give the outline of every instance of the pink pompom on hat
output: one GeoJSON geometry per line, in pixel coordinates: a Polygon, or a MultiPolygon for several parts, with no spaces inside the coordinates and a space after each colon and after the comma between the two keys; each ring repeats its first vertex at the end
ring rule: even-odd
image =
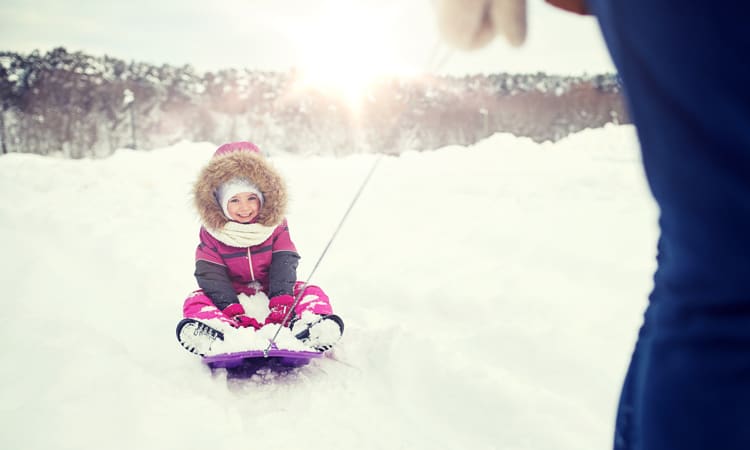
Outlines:
{"type": "Polygon", "coordinates": [[[236,151],[249,151],[260,154],[260,149],[256,145],[251,142],[247,141],[240,141],[236,142],[227,143],[222,145],[215,151],[214,156],[218,156],[224,154],[230,153],[236,151]]]}

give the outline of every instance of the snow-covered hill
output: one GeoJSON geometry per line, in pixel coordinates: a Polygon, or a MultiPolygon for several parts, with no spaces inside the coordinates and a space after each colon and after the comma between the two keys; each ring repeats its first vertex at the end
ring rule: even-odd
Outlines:
{"type": "MultiPolygon", "coordinates": [[[[211,143],[186,143],[150,152],[119,151],[107,160],[69,160],[14,153],[0,157],[0,240],[4,260],[0,281],[5,322],[1,328],[0,411],[0,449],[151,449],[499,449],[578,450],[610,448],[616,400],[655,268],[656,208],[645,186],[633,128],[622,126],[581,132],[555,144],[542,144],[498,134],[476,145],[383,158],[311,282],[326,288],[348,328],[335,352],[291,374],[258,376],[248,380],[228,379],[222,370],[212,373],[175,341],[174,330],[184,297],[194,288],[193,259],[199,225],[190,200],[191,182],[215,149],[211,143]]],[[[343,158],[278,156],[272,162],[287,177],[292,196],[289,216],[291,233],[303,257],[300,276],[307,276],[376,157],[366,155],[343,158]]]]}

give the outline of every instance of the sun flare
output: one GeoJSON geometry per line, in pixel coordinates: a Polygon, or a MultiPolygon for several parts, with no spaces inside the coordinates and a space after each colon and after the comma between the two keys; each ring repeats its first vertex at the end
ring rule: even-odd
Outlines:
{"type": "Polygon", "coordinates": [[[367,94],[368,87],[378,77],[390,75],[401,75],[414,72],[407,65],[399,61],[397,49],[388,33],[388,16],[373,9],[368,10],[341,2],[337,2],[322,10],[316,20],[312,19],[310,25],[301,28],[296,39],[300,54],[300,82],[303,86],[312,87],[334,92],[344,98],[350,106],[356,108],[367,94]]]}

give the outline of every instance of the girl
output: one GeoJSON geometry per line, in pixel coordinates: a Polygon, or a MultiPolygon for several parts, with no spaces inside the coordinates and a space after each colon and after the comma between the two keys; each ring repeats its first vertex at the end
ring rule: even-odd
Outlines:
{"type": "Polygon", "coordinates": [[[211,353],[211,346],[217,340],[223,340],[228,330],[245,328],[251,333],[269,323],[288,326],[297,338],[315,350],[326,351],[337,342],[343,331],[343,321],[334,315],[327,295],[318,287],[297,282],[296,272],[299,256],[290,236],[286,218],[287,192],[282,178],[261,155],[259,149],[251,142],[234,142],[220,146],[206,167],[202,170],[194,187],[194,202],[202,222],[196,254],[195,275],[200,288],[187,298],[183,307],[184,318],[177,326],[177,337],[183,347],[202,356],[211,353]]]}

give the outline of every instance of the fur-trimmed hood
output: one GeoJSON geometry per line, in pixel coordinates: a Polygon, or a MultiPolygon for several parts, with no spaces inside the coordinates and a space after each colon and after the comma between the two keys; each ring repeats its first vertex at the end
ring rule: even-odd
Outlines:
{"type": "Polygon", "coordinates": [[[224,183],[234,178],[244,178],[252,182],[263,193],[264,201],[256,222],[265,226],[275,226],[281,223],[285,217],[287,205],[287,190],[283,179],[264,157],[257,152],[250,149],[238,149],[227,152],[222,152],[223,145],[200,173],[193,190],[194,202],[203,225],[209,229],[217,230],[222,228],[229,220],[224,214],[215,196],[217,189],[224,183]]]}

